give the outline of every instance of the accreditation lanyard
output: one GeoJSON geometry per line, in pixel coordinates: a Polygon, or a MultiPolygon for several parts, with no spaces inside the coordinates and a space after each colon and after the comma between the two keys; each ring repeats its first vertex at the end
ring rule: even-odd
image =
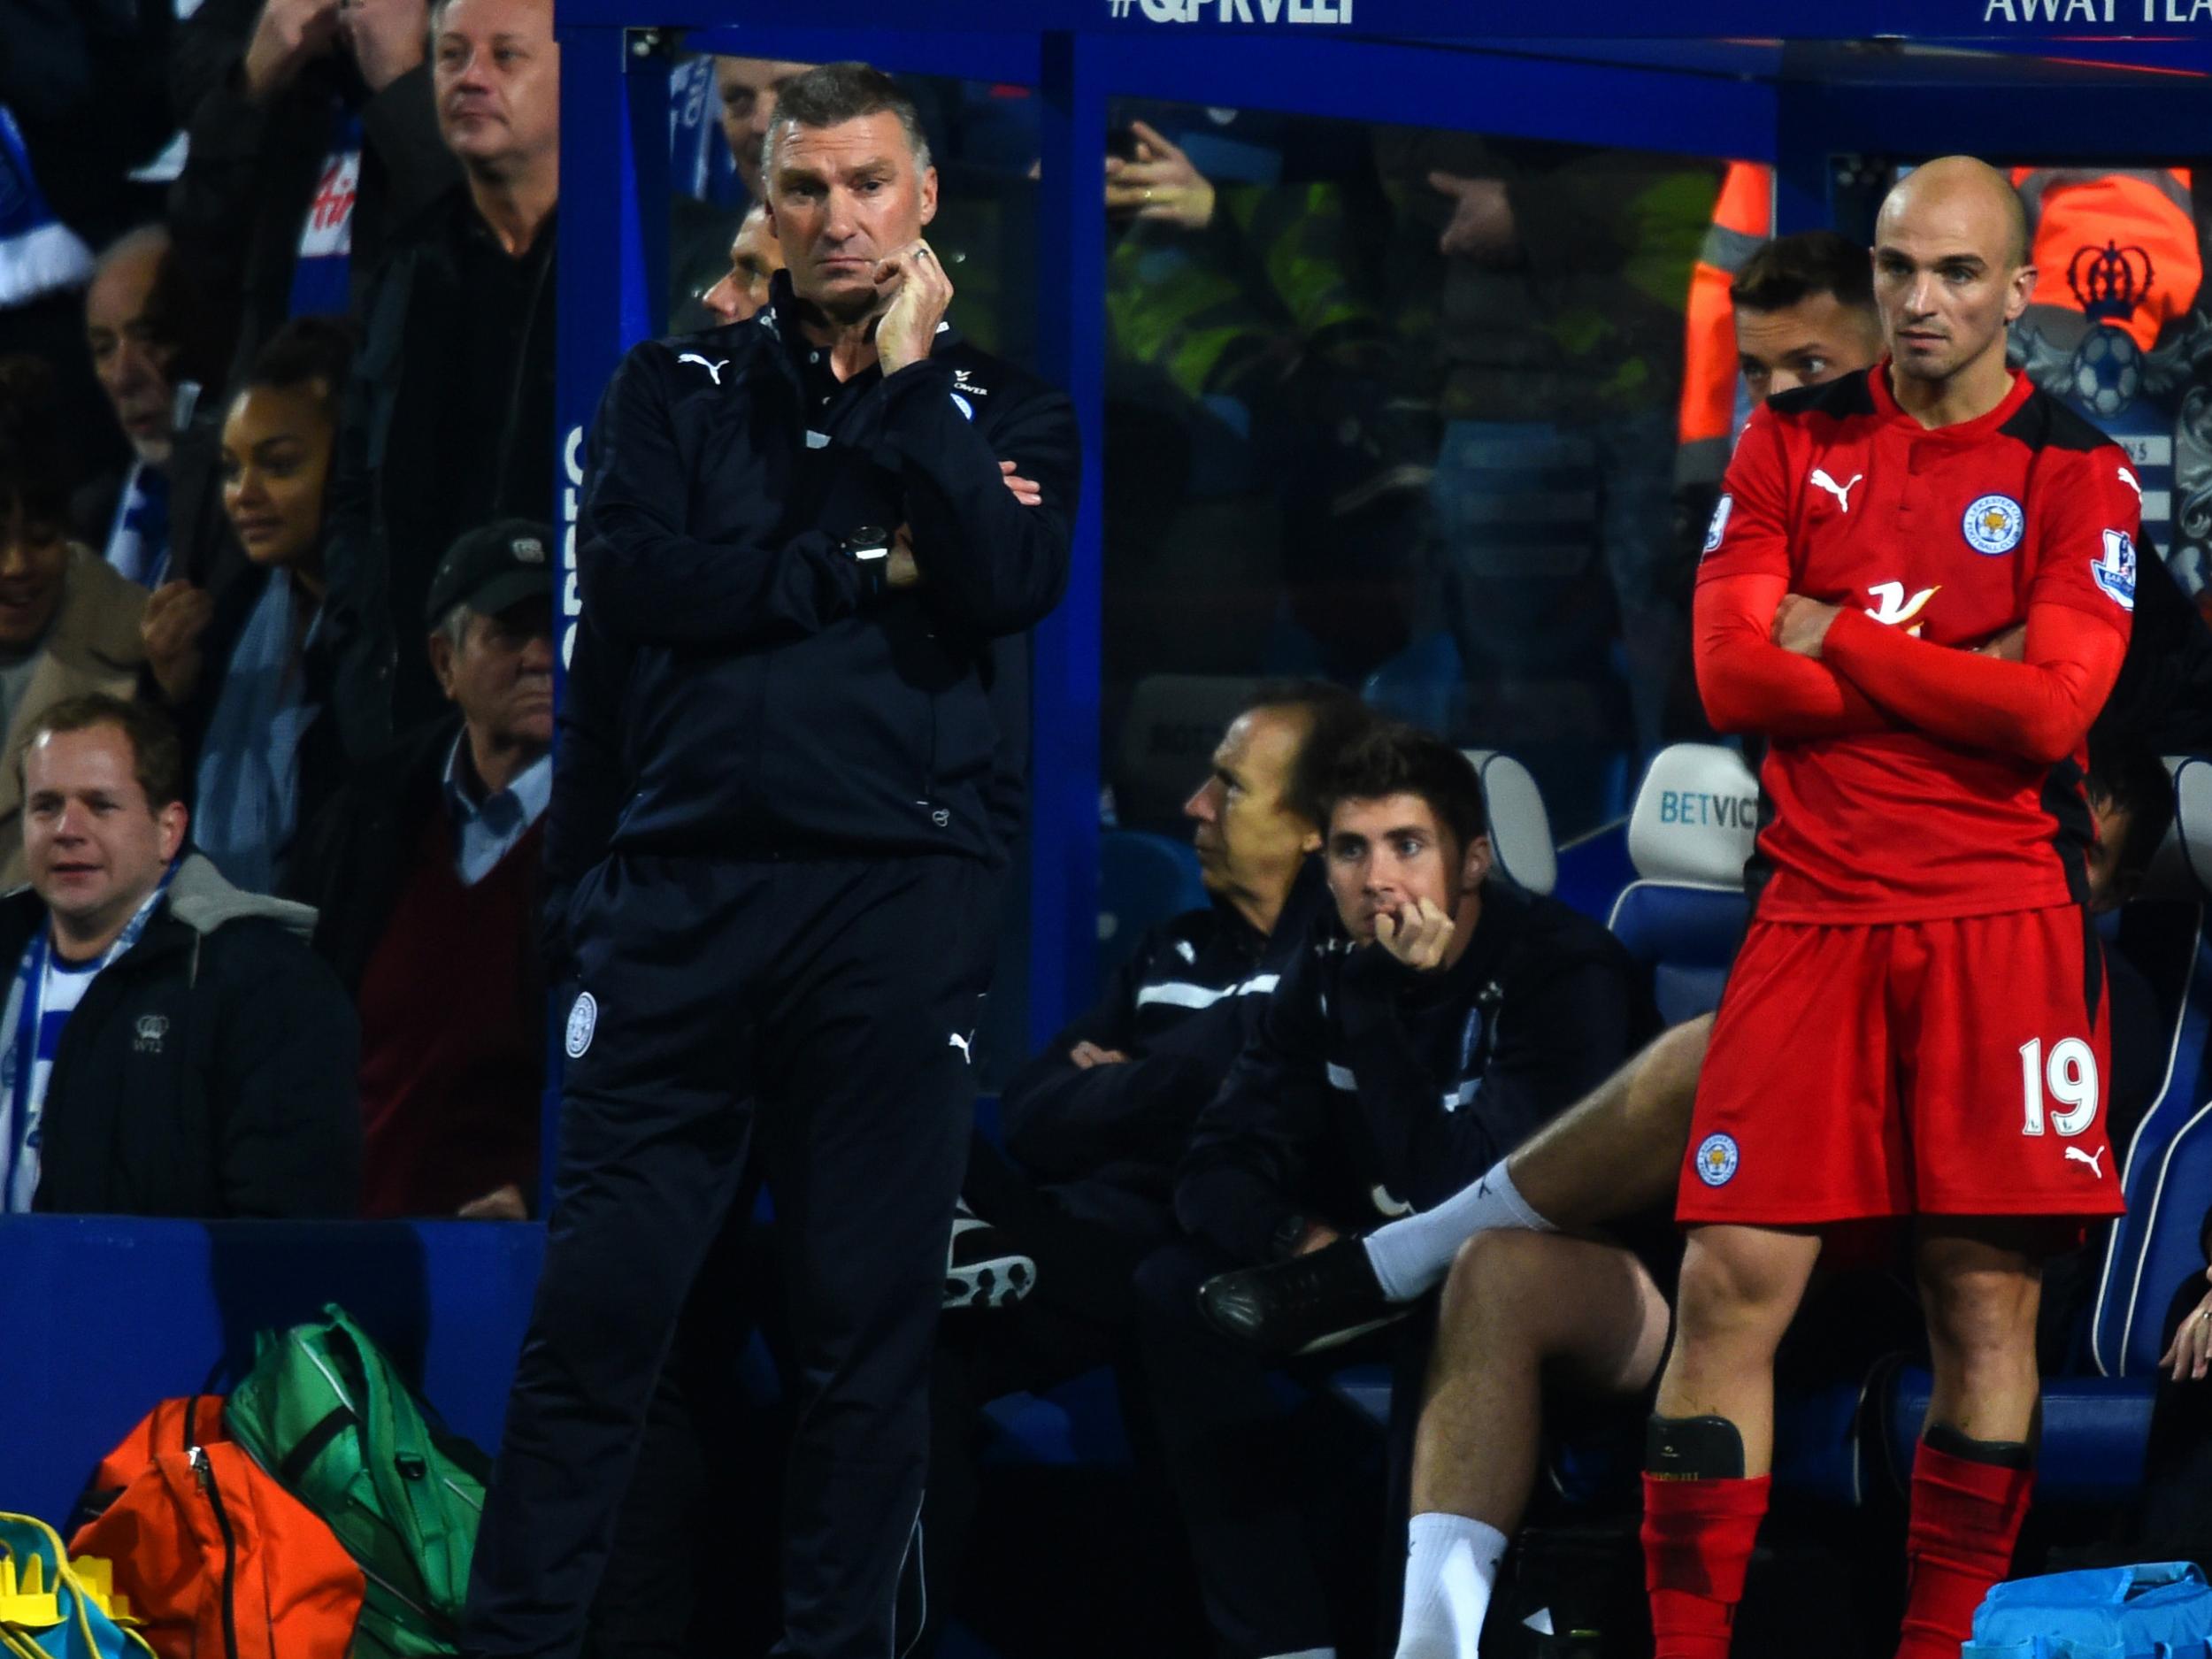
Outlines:
{"type": "MultiPolygon", "coordinates": [[[[0,1171],[0,1211],[12,1205],[17,1172],[22,1166],[27,1148],[35,1152],[39,1146],[43,1099],[34,1103],[32,1097],[45,983],[50,954],[51,920],[34,936],[19,969],[19,1012],[11,1058],[13,1067],[11,1131],[4,1169],[0,1171]]],[[[176,871],[173,862],[157,887],[90,971],[94,977],[134,945],[142,935],[176,871]]]]}

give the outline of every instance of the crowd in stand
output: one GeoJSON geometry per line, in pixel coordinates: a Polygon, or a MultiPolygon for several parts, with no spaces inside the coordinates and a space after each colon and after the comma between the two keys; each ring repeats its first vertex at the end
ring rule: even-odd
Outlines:
{"type": "MultiPolygon", "coordinates": [[[[1280,128],[1144,109],[1118,126],[1103,204],[1111,221],[1109,472],[1159,461],[1172,481],[1109,503],[1108,672],[1125,686],[1156,645],[1171,668],[1306,670],[1243,697],[1185,805],[1211,903],[1148,932],[1094,1005],[1010,1077],[1000,1136],[974,1136],[952,1241],[933,1393],[926,1640],[935,1643],[975,1525],[981,1408],[1110,1363],[1215,1641],[1247,1656],[1334,1653],[1348,1556],[1280,1385],[1363,1356],[1396,1367],[1399,1509],[1415,1517],[1399,1655],[1461,1654],[1470,1601],[1447,1581],[1499,1558],[1530,1501],[1547,1383],[1618,1402],[1644,1396],[1665,1354],[1679,1252],[1669,1210],[1709,1019],[1662,1030],[1648,984],[1597,924],[1497,876],[1482,785],[1455,743],[1485,733],[1584,762],[1706,732],[1688,688],[1690,579],[1673,475],[1684,297],[1717,196],[1717,167],[1439,134],[1379,132],[1358,157],[1300,157],[1280,128]],[[1448,642],[1459,678],[1425,729],[1384,718],[1351,691],[1427,634],[1448,642]],[[1148,576],[1207,547],[1206,603],[1148,576]],[[1407,343],[1437,347],[1409,384],[1407,343]]],[[[16,964],[0,1023],[0,1210],[154,1216],[523,1219],[537,1211],[549,1005],[564,958],[541,913],[541,826],[553,791],[555,354],[559,60],[550,0],[210,0],[124,21],[91,12],[1,58],[0,339],[0,964],[16,964]]],[[[2157,753],[2212,746],[2212,641],[2154,555],[2087,787],[2101,833],[2092,908],[2126,899],[2175,810],[2157,753]]],[[[735,1387],[733,1357],[687,1328],[661,1391],[594,1627],[600,1652],[680,1642],[701,1591],[706,1391],[735,1387]]],[[[761,150],[789,63],[712,61],[722,181],[674,206],[672,326],[732,326],[760,312],[784,260],[762,204],[761,150]]],[[[1859,248],[1831,235],[1771,245],[1737,273],[1742,372],[1755,396],[1864,367],[1879,349],[1859,248]]],[[[986,103],[947,96],[943,249],[975,333],[1018,350],[1011,210],[1032,156],[986,103]]],[[[2124,964],[2113,975],[2114,1116],[2145,1110],[2150,1041],[2124,964]]],[[[2212,1336],[2193,1348],[2177,1302],[2173,1375],[2203,1376],[2212,1336]]],[[[700,1284],[771,1242],[733,1229],[700,1284]]]]}
{"type": "Polygon", "coordinates": [[[450,0],[433,11],[423,0],[211,0],[177,17],[102,15],[10,36],[0,165],[14,185],[0,232],[12,355],[0,358],[0,720],[11,759],[0,791],[6,879],[28,881],[54,919],[50,942],[10,1008],[37,1033],[37,1066],[11,1107],[10,1208],[210,1216],[526,1216],[535,1202],[545,995],[532,921],[552,733],[553,218],[557,194],[558,57],[547,0],[450,0]],[[127,71],[148,153],[89,171],[82,135],[106,120],[127,71]],[[187,979],[131,989],[180,926],[201,935],[187,979]],[[130,1126],[108,1164],[81,1140],[121,1111],[130,1126]],[[150,1064],[177,1074],[156,1094],[134,1072],[150,1064]]]}

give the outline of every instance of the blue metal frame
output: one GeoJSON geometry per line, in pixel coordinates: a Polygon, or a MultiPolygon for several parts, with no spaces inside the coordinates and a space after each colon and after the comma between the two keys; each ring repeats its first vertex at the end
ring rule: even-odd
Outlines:
{"type": "MultiPolygon", "coordinates": [[[[1778,229],[1827,224],[1832,156],[1850,150],[1907,156],[1962,148],[2021,160],[2171,158],[2177,134],[2212,130],[2212,0],[2075,0],[2071,26],[2108,35],[2149,22],[2164,38],[2143,42],[2070,41],[2042,0],[1842,0],[1813,20],[1824,42],[1901,37],[2046,58],[1903,60],[1888,81],[1882,51],[1850,59],[1847,84],[1794,81],[1770,0],[1708,0],[1675,9],[1639,0],[1586,0],[1571,12],[1543,0],[1470,6],[1465,0],[936,0],[919,31],[910,0],[837,0],[793,27],[780,0],[659,0],[653,25],[693,31],[688,45],[806,61],[862,57],[894,70],[1035,86],[1043,116],[1037,272],[1040,367],[1073,396],[1085,439],[1083,492],[1069,594],[1036,637],[1028,1019],[1040,1044],[1090,992],[1095,949],[1105,235],[1097,195],[1110,94],[1769,161],[1777,165],[1778,229]],[[2133,52],[2150,66],[2119,84],[2106,64],[2133,52]],[[2014,81],[2061,81],[2024,98],[2014,81]]],[[[560,258],[563,525],[573,526],[576,441],[622,350],[654,326],[664,234],[652,205],[665,198],[665,62],[634,27],[644,0],[560,0],[565,147],[560,258]]],[[[564,570],[564,617],[575,615],[573,576],[564,570]]]]}
{"type": "MultiPolygon", "coordinates": [[[[1835,0],[1817,12],[1786,15],[1770,0],[1697,0],[1696,4],[1654,5],[1647,0],[1585,0],[1566,7],[1544,0],[933,0],[926,14],[933,33],[1016,31],[1039,36],[1059,32],[1157,38],[1162,35],[1263,35],[1275,33],[1423,42],[1517,40],[1855,41],[1886,38],[1949,42],[1984,49],[2054,41],[2079,41],[2129,34],[2191,44],[2212,39],[2212,6],[2200,0],[1835,0]]],[[[657,26],[691,28],[760,23],[768,31],[788,18],[787,0],[661,0],[649,21],[657,26]]],[[[813,13],[817,26],[856,31],[912,30],[916,14],[910,0],[828,0],[813,13]]],[[[559,0],[560,29],[635,27],[642,22],[634,0],[559,0]]]]}

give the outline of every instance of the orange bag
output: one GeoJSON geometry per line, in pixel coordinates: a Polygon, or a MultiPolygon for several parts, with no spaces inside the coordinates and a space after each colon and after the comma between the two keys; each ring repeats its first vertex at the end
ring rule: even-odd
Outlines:
{"type": "Polygon", "coordinates": [[[221,1425],[221,1398],[205,1395],[162,1402],[96,1470],[88,1502],[116,1495],[73,1539],[71,1552],[112,1561],[115,1588],[127,1596],[146,1640],[163,1659],[345,1659],[365,1590],[362,1574],[326,1525],[232,1442],[221,1425]]]}

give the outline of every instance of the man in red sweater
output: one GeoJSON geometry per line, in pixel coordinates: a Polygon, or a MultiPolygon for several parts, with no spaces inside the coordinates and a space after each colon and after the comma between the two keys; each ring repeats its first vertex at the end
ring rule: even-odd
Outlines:
{"type": "Polygon", "coordinates": [[[550,795],[552,530],[543,524],[509,519],[465,532],[434,573],[426,618],[431,667],[456,711],[411,733],[363,765],[300,841],[287,892],[318,907],[313,948],[337,970],[360,1011],[364,1216],[522,1219],[535,1192],[547,989],[533,939],[542,818],[550,795]]]}
{"type": "Polygon", "coordinates": [[[2140,488],[2119,449],[2006,367],[2005,327],[2033,292],[2024,211],[2008,182],[1978,160],[1952,157],[1917,169],[1889,196],[1878,222],[1873,274],[1889,355],[1869,373],[1778,397],[1753,414],[1706,540],[1695,605],[1698,683],[1716,726],[1771,740],[1762,776],[1767,813],[1751,871],[1755,918],[1720,1008],[1701,1084],[1677,1215],[1688,1231],[1677,1336],[1648,1434],[1644,1535],[1657,1659],[1720,1659],[1770,1484],[1773,1356],[1825,1239],[1849,1224],[1912,1216],[1936,1381],[1913,1480],[1902,1659],[1954,1659],[1980,1597],[2004,1572],[2028,1502],[2038,1382],[2032,1346],[2041,1258],[2122,1204],[2101,1110],[2108,1062],[2102,955],[2083,910],[2092,829],[2082,787],[2087,727],[2116,679],[2131,621],[2140,488]],[[1970,649],[2024,624],[2023,662],[1970,649]]]}

